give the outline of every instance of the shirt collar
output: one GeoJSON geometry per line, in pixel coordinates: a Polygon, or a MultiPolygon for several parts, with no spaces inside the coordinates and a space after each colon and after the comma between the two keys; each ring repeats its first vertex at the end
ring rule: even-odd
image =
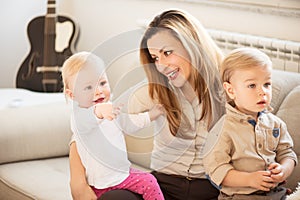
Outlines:
{"type": "MultiPolygon", "coordinates": [[[[235,107],[228,103],[226,103],[226,110],[228,114],[232,115],[236,118],[240,119],[240,121],[246,121],[255,126],[256,122],[256,121],[251,115],[247,115],[247,114],[241,112],[235,108],[235,107]]],[[[262,114],[266,114],[272,111],[273,109],[269,106],[267,109],[260,112],[258,112],[258,117],[262,115],[262,114]]]]}

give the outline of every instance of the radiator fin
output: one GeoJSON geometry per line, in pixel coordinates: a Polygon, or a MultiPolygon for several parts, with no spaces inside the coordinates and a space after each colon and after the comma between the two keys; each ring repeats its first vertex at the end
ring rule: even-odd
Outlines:
{"type": "Polygon", "coordinates": [[[262,51],[266,53],[271,59],[273,63],[273,68],[282,70],[300,73],[300,42],[289,41],[287,40],[282,40],[274,38],[270,38],[246,34],[242,34],[233,32],[224,31],[212,29],[208,29],[208,31],[219,47],[223,50],[225,54],[234,49],[240,47],[252,47],[257,48],[262,51]]]}

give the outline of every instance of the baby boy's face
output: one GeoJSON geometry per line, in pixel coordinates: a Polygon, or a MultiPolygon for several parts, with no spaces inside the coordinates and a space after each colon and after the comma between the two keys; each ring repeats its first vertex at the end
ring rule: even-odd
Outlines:
{"type": "Polygon", "coordinates": [[[266,109],[270,104],[272,96],[271,68],[269,67],[264,68],[259,66],[254,66],[250,69],[236,70],[233,74],[231,78],[232,92],[232,98],[235,102],[237,108],[241,111],[245,113],[250,115],[257,116],[257,112],[259,112],[266,109]]]}
{"type": "Polygon", "coordinates": [[[78,74],[75,83],[73,93],[74,91],[74,99],[78,102],[80,107],[84,107],[87,108],[97,103],[107,102],[109,100],[110,96],[110,90],[109,83],[108,83],[106,75],[96,66],[92,65],[87,65],[82,68],[78,74]]]}

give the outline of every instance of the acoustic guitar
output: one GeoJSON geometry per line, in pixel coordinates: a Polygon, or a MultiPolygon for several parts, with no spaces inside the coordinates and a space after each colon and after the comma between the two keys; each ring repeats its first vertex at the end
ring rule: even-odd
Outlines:
{"type": "Polygon", "coordinates": [[[56,4],[55,0],[47,0],[47,11],[46,15],[37,17],[30,21],[27,28],[27,32],[31,47],[29,54],[23,62],[17,73],[16,84],[17,88],[23,88],[39,92],[63,92],[63,86],[61,74],[61,68],[64,61],[74,53],[75,43],[77,42],[78,30],[77,26],[73,20],[65,16],[56,15],[56,4]]]}

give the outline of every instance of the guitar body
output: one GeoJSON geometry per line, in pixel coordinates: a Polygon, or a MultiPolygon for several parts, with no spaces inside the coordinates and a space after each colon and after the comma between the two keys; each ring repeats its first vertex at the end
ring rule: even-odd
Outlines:
{"type": "Polygon", "coordinates": [[[47,39],[44,33],[45,21],[45,16],[37,17],[30,21],[27,30],[28,37],[30,42],[31,49],[28,55],[21,65],[17,74],[16,83],[17,88],[23,88],[39,92],[63,92],[63,86],[61,74],[60,70],[54,71],[56,70],[40,70],[45,64],[45,56],[47,56],[47,67],[51,69],[51,67],[55,68],[59,67],[59,69],[63,65],[64,61],[74,53],[74,46],[77,40],[77,28],[74,22],[70,18],[63,16],[57,16],[57,23],[68,23],[70,28],[74,30],[68,31],[69,37],[65,43],[64,47],[57,51],[55,47],[56,46],[55,41],[59,33],[56,33],[49,36],[54,40],[53,44],[46,47],[44,41],[47,39]],[[51,79],[50,84],[45,81],[45,72],[51,79]],[[47,47],[47,55],[45,55],[45,50],[47,47]]]}

